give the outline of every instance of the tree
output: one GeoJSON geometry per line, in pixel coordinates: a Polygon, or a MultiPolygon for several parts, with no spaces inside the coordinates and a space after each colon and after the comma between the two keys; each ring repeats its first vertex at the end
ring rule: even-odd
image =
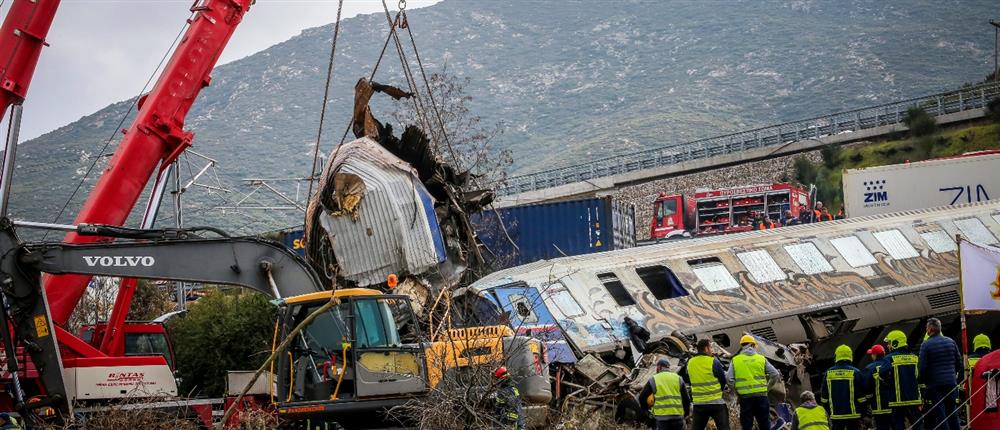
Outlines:
{"type": "Polygon", "coordinates": [[[126,319],[133,321],[145,321],[152,320],[172,310],[174,306],[170,296],[166,290],[146,280],[139,280],[126,319]]]}
{"type": "Polygon", "coordinates": [[[220,396],[225,392],[225,373],[230,370],[254,370],[265,360],[270,350],[276,309],[265,296],[257,293],[235,290],[224,291],[216,289],[191,304],[185,317],[171,320],[168,326],[176,357],[178,375],[181,379],[180,392],[211,396],[220,396]]]}
{"type": "Polygon", "coordinates": [[[910,130],[912,135],[916,137],[920,137],[929,136],[933,134],[937,131],[936,120],[922,108],[918,107],[912,107],[908,109],[904,118],[904,122],[910,130]]]}
{"type": "Polygon", "coordinates": [[[1000,97],[996,97],[998,98],[994,98],[987,103],[987,108],[988,118],[995,123],[1000,123],[1000,97]]]}
{"type": "Polygon", "coordinates": [[[508,149],[498,147],[496,139],[503,134],[503,123],[489,124],[484,123],[482,117],[471,112],[470,105],[473,99],[466,91],[466,86],[471,83],[471,78],[462,78],[449,74],[446,70],[440,73],[434,73],[429,76],[428,81],[447,137],[441,134],[441,129],[436,114],[423,87],[420,92],[424,101],[426,121],[421,121],[410,103],[400,104],[392,116],[400,125],[430,123],[431,130],[427,130],[437,155],[461,172],[470,172],[472,175],[468,189],[496,189],[506,181],[508,168],[513,164],[512,152],[508,149]]]}

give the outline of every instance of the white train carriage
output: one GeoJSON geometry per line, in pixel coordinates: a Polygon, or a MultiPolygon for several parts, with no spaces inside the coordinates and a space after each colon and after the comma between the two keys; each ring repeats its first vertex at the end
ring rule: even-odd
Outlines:
{"type": "MultiPolygon", "coordinates": [[[[493,273],[456,294],[477,302],[466,315],[478,320],[507,319],[517,329],[553,341],[549,359],[556,362],[571,362],[587,353],[604,354],[628,351],[628,333],[623,321],[626,315],[646,327],[655,341],[673,335],[711,337],[733,352],[741,334],[748,332],[779,343],[810,342],[815,356],[833,355],[832,350],[838,343],[867,347],[893,328],[905,329],[917,343],[922,338],[921,320],[931,316],[942,317],[948,325],[959,310],[957,236],[982,244],[996,244],[1000,235],[1000,202],[902,212],[684,241],[595,254],[542,261],[493,273]]],[[[970,332],[997,330],[995,322],[984,316],[970,319],[970,332]]]]}

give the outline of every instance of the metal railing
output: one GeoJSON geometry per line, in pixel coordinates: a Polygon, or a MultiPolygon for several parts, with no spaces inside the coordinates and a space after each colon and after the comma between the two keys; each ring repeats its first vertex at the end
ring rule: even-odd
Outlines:
{"type": "Polygon", "coordinates": [[[758,148],[769,147],[863,130],[902,123],[909,108],[919,106],[933,116],[937,116],[985,107],[989,100],[1000,95],[1000,84],[993,82],[952,91],[823,116],[692,141],[670,144],[632,153],[612,156],[577,165],[562,167],[508,178],[506,184],[497,191],[502,195],[510,195],[621,174],[758,148]]]}

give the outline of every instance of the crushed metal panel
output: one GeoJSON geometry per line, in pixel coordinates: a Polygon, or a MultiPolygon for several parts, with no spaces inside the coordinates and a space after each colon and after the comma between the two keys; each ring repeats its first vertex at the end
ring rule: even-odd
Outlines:
{"type": "Polygon", "coordinates": [[[876,264],[877,262],[871,252],[866,248],[858,237],[854,235],[832,239],[830,241],[831,245],[836,249],[850,266],[856,268],[876,264]]]}
{"type": "Polygon", "coordinates": [[[958,219],[954,220],[954,223],[968,240],[975,243],[983,245],[989,245],[997,243],[997,239],[978,218],[966,218],[964,219],[958,219]]]}
{"type": "Polygon", "coordinates": [[[831,272],[834,270],[832,266],[825,256],[820,252],[814,243],[807,242],[787,245],[784,248],[804,274],[811,275],[822,273],[831,272]]]}
{"type": "Polygon", "coordinates": [[[736,254],[737,256],[750,273],[754,280],[759,283],[772,282],[787,279],[787,275],[768,253],[766,250],[761,249],[736,254]]]}
{"type": "Polygon", "coordinates": [[[321,213],[319,221],[329,238],[340,267],[340,275],[360,286],[374,285],[383,282],[389,274],[420,274],[432,268],[445,258],[439,229],[433,210],[433,201],[411,167],[368,138],[362,138],[341,146],[330,166],[338,172],[337,177],[359,177],[365,186],[359,188],[364,192],[352,215],[345,212],[321,213]]]}
{"type": "Polygon", "coordinates": [[[893,230],[879,231],[872,234],[886,250],[893,259],[899,260],[918,257],[920,255],[912,245],[898,229],[891,229],[893,230]]]}
{"type": "Polygon", "coordinates": [[[951,236],[945,230],[935,230],[922,233],[920,235],[931,250],[937,253],[955,252],[957,249],[957,245],[951,236]]]}

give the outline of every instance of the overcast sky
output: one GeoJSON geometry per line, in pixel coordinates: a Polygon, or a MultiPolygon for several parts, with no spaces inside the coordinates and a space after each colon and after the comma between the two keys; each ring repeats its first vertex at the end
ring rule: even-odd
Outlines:
{"type": "MultiPolygon", "coordinates": [[[[33,138],[78,119],[110,104],[136,95],[154,70],[187,19],[192,0],[62,0],[47,39],[51,46],[44,49],[28,93],[22,122],[21,141],[33,138]]],[[[334,22],[336,17],[337,0],[258,0],[245,17],[222,55],[221,64],[247,56],[298,34],[304,29],[334,22]]],[[[345,0],[342,16],[346,18],[383,10],[379,0],[345,0]]],[[[440,0],[408,0],[407,9],[432,5],[440,0]]],[[[398,0],[388,0],[390,8],[395,8],[398,0]]],[[[5,5],[1,14],[5,16],[9,6],[5,5]]]]}

